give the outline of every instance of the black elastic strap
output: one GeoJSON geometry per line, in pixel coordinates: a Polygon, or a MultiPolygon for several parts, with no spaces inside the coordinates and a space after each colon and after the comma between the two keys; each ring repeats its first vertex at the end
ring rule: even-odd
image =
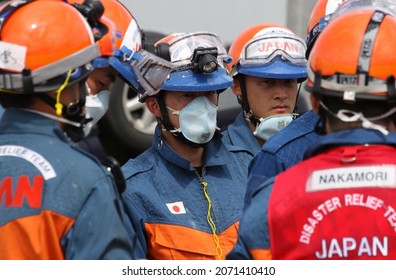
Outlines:
{"type": "Polygon", "coordinates": [[[390,103],[394,103],[396,102],[396,98],[395,81],[395,77],[392,75],[388,77],[386,81],[388,90],[388,102],[390,103]]]}
{"type": "Polygon", "coordinates": [[[24,94],[34,94],[34,87],[33,80],[32,78],[30,69],[26,68],[25,67],[22,71],[22,80],[23,90],[24,94]]]}

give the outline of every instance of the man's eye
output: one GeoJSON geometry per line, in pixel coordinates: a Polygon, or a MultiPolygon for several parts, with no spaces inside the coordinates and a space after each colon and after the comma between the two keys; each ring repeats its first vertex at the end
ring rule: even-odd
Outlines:
{"type": "Polygon", "coordinates": [[[273,81],[269,79],[264,79],[266,80],[262,80],[261,82],[266,85],[272,84],[273,81]]]}

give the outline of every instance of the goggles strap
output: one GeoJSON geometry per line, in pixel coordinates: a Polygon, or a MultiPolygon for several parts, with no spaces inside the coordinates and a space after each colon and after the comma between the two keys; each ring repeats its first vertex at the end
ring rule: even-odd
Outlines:
{"type": "Polygon", "coordinates": [[[384,19],[386,15],[384,12],[376,10],[373,14],[367,26],[362,42],[357,69],[356,73],[359,73],[359,85],[363,86],[367,86],[369,82],[369,71],[372,54],[374,43],[378,33],[380,26],[384,19]]]}

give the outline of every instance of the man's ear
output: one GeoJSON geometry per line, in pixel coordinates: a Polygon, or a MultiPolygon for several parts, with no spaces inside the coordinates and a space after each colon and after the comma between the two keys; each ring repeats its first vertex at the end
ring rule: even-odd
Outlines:
{"type": "Polygon", "coordinates": [[[233,86],[232,84],[231,89],[236,96],[238,96],[242,95],[242,93],[240,83],[238,79],[236,78],[234,78],[233,81],[233,86]]]}
{"type": "Polygon", "coordinates": [[[148,96],[145,101],[146,105],[146,106],[151,113],[158,118],[160,118],[162,117],[160,109],[158,102],[156,98],[152,96],[148,96]]]}
{"type": "Polygon", "coordinates": [[[310,96],[310,100],[313,111],[315,111],[317,114],[319,111],[320,103],[320,99],[319,97],[312,94],[310,96]]]}

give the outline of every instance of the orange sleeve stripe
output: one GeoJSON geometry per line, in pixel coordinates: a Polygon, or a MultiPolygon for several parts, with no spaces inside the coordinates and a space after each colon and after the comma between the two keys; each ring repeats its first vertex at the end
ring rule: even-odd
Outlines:
{"type": "Polygon", "coordinates": [[[270,250],[268,249],[251,249],[249,251],[252,256],[254,260],[272,260],[272,255],[270,250]]]}
{"type": "MultiPolygon", "coordinates": [[[[164,224],[149,224],[145,224],[148,237],[148,258],[153,259],[177,259],[182,260],[205,259],[216,259],[216,246],[211,233],[204,232],[191,228],[180,226],[164,224]]],[[[238,223],[235,223],[223,232],[218,235],[221,247],[223,251],[223,259],[234,246],[237,239],[238,223]]]]}
{"type": "Polygon", "coordinates": [[[74,224],[74,220],[68,217],[47,210],[41,212],[39,215],[23,217],[12,221],[6,224],[0,228],[0,259],[8,259],[13,260],[28,259],[32,260],[43,259],[64,259],[63,251],[60,243],[62,238],[72,226],[74,224]]]}

